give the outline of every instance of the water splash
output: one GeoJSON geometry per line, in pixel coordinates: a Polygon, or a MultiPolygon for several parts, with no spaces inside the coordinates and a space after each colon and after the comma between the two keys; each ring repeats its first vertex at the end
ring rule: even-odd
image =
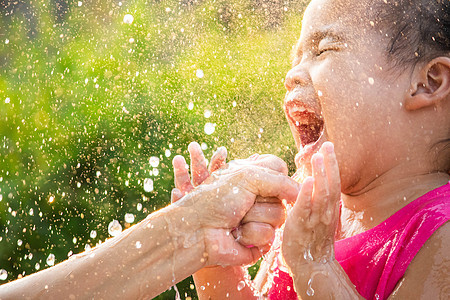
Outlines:
{"type": "Polygon", "coordinates": [[[312,287],[312,278],[310,278],[308,282],[308,287],[306,292],[308,296],[314,296],[315,291],[314,290],[312,287]]]}
{"type": "Polygon", "coordinates": [[[0,280],[6,280],[8,276],[8,274],[6,270],[4,269],[0,269],[0,280]]]}
{"type": "Polygon", "coordinates": [[[132,24],[134,20],[134,17],[130,14],[126,14],[123,19],[123,22],[126,24],[132,24]]]}
{"type": "Polygon", "coordinates": [[[151,178],[146,178],[144,179],[144,183],[143,187],[145,192],[152,192],[154,188],[153,181],[151,178]]]}
{"type": "Polygon", "coordinates": [[[208,122],[208,123],[205,124],[204,128],[204,132],[208,135],[210,135],[214,133],[216,124],[208,122]]]}
{"type": "Polygon", "coordinates": [[[149,163],[153,168],[154,168],[158,167],[160,162],[160,159],[158,157],[154,156],[152,156],[151,158],[150,156],[149,163]]]}
{"type": "Polygon", "coordinates": [[[196,71],[196,77],[199,78],[203,78],[204,76],[204,72],[202,71],[204,70],[198,69],[196,71]]]}
{"type": "Polygon", "coordinates": [[[138,250],[139,249],[142,247],[142,243],[140,241],[136,241],[135,246],[138,250]]]}
{"type": "Polygon", "coordinates": [[[134,223],[135,219],[135,216],[131,213],[126,213],[124,219],[126,220],[124,221],[130,224],[134,223]]]}
{"type": "Polygon", "coordinates": [[[306,261],[313,261],[314,259],[311,253],[311,251],[310,246],[309,246],[305,249],[304,254],[303,256],[306,261]]]}
{"type": "Polygon", "coordinates": [[[239,281],[238,285],[237,286],[237,290],[240,291],[246,286],[246,285],[245,281],[239,281]]]}
{"type": "Polygon", "coordinates": [[[116,220],[115,219],[109,223],[108,228],[108,233],[112,236],[114,237],[118,235],[122,232],[122,227],[120,223],[116,220]]]}
{"type": "Polygon", "coordinates": [[[55,263],[55,255],[51,253],[50,253],[46,260],[46,264],[49,266],[53,266],[55,263]]]}

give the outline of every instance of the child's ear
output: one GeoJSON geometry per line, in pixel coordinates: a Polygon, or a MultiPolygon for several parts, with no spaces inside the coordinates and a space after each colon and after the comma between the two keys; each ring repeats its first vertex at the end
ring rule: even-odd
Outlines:
{"type": "Polygon", "coordinates": [[[407,110],[415,110],[430,106],[433,106],[450,97],[450,57],[437,57],[431,61],[418,71],[417,75],[414,76],[411,88],[405,100],[405,106],[407,110]]]}

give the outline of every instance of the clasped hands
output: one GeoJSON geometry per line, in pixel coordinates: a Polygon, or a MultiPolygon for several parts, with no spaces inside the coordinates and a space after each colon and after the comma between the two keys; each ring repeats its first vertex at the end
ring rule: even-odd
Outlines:
{"type": "Polygon", "coordinates": [[[172,202],[181,203],[190,202],[196,211],[200,225],[203,230],[203,239],[205,246],[206,266],[222,265],[223,266],[252,264],[269,250],[275,235],[275,229],[281,226],[286,220],[286,211],[284,203],[295,204],[287,220],[283,236],[283,255],[289,265],[298,263],[302,253],[308,251],[316,261],[334,259],[333,247],[336,228],[338,223],[340,190],[339,172],[332,144],[327,142],[311,160],[313,176],[304,181],[303,187],[287,175],[288,170],[284,161],[274,155],[254,155],[247,159],[226,162],[227,153],[225,148],[219,148],[212,157],[209,167],[200,147],[197,143],[191,143],[188,148],[191,160],[190,173],[183,156],[176,156],[173,161],[176,188],[172,192],[172,202]]]}

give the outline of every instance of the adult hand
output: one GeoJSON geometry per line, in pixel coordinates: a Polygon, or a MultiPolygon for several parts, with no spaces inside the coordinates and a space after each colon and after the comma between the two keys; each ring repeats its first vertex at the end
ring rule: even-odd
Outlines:
{"type": "Polygon", "coordinates": [[[191,159],[192,182],[183,156],[174,157],[174,168],[176,189],[172,191],[172,201],[176,201],[182,198],[185,194],[200,192],[204,197],[208,185],[216,186],[221,183],[219,190],[224,191],[220,196],[216,195],[208,205],[217,204],[217,199],[221,198],[223,206],[220,218],[216,215],[215,226],[209,226],[205,233],[207,247],[211,246],[208,253],[209,257],[209,264],[214,265],[214,261],[219,264],[231,265],[246,264],[256,261],[262,254],[270,248],[270,243],[273,239],[275,231],[285,220],[285,209],[280,199],[285,198],[290,203],[294,198],[299,185],[287,177],[287,168],[285,163],[280,159],[272,155],[253,156],[249,159],[234,161],[226,164],[226,149],[222,147],[214,154],[208,170],[205,159],[199,145],[192,142],[189,148],[191,159]],[[217,220],[221,224],[226,224],[225,237],[223,240],[223,227],[217,232],[217,220]],[[224,252],[231,252],[238,255],[229,255],[224,252]],[[193,188],[205,181],[206,182],[195,189],[193,188]],[[287,190],[282,191],[286,184],[287,190]],[[232,209],[229,204],[234,205],[232,209]],[[278,182],[283,185],[278,186],[278,182]]]}

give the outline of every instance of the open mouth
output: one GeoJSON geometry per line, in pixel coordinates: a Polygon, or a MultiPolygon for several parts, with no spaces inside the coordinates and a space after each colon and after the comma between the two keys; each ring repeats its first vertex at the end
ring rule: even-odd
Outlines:
{"type": "Polygon", "coordinates": [[[287,114],[290,121],[291,125],[295,130],[300,143],[303,148],[308,145],[313,144],[318,141],[323,133],[324,125],[324,121],[321,115],[318,115],[315,111],[304,106],[296,105],[287,109],[287,114]]]}

